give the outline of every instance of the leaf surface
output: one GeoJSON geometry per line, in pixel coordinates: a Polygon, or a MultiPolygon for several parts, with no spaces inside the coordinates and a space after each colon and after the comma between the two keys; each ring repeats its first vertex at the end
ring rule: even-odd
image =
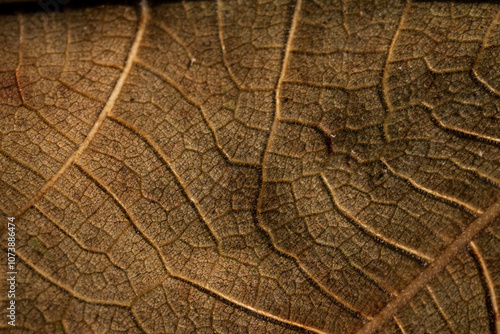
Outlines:
{"type": "Polygon", "coordinates": [[[3,321],[1,326],[10,332],[285,333],[499,333],[500,239],[500,5],[492,3],[372,1],[218,1],[116,3],[96,6],[69,2],[62,11],[45,12],[34,3],[0,4],[0,42],[0,239],[2,258],[7,259],[7,217],[16,216],[18,264],[17,323],[15,331],[3,321]]]}

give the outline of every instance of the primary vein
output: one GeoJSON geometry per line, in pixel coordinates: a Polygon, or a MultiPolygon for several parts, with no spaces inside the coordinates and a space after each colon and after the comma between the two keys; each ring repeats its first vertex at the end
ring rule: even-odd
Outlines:
{"type": "Polygon", "coordinates": [[[500,197],[493,205],[474,221],[450,244],[445,249],[430,265],[395,298],[378,314],[359,331],[358,334],[370,334],[374,333],[383,326],[385,322],[395,315],[406,304],[427,284],[449,264],[456,256],[460,252],[465,248],[470,241],[496,218],[500,215],[500,197]]]}

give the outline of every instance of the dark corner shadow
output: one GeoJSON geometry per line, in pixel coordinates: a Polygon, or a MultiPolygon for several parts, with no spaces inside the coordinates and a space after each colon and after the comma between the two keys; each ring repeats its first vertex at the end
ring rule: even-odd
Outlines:
{"type": "MultiPolygon", "coordinates": [[[[28,13],[45,12],[49,13],[56,12],[65,12],[74,9],[78,9],[108,5],[125,5],[138,6],[141,0],[0,0],[0,16],[5,15],[10,15],[16,13],[28,13]]],[[[165,3],[173,3],[182,1],[195,2],[201,0],[148,0],[148,3],[153,7],[165,3]]]]}
{"type": "MultiPolygon", "coordinates": [[[[0,0],[0,15],[8,15],[19,12],[23,13],[44,12],[50,13],[53,12],[62,12],[73,9],[101,6],[102,5],[138,5],[141,0],[0,0]]],[[[482,3],[499,4],[500,0],[418,0],[412,0],[413,2],[420,3],[434,2],[445,3],[458,3],[465,4],[482,3]]],[[[148,0],[152,7],[165,3],[180,2],[180,1],[195,2],[201,0],[148,0]]]]}

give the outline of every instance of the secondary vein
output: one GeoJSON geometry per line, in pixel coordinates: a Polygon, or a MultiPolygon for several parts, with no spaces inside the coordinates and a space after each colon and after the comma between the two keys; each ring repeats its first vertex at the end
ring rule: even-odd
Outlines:
{"type": "Polygon", "coordinates": [[[111,94],[101,112],[96,122],[85,139],[75,152],[68,158],[58,172],[54,174],[32,198],[32,199],[19,209],[15,214],[16,217],[20,217],[35,203],[42,198],[49,188],[55,184],[55,183],[78,158],[88,146],[99,130],[102,124],[114,106],[133,66],[134,60],[136,57],[146,28],[149,17],[149,7],[146,0],[142,0],[140,5],[141,11],[141,15],[135,39],[130,50],[123,70],[111,94]]]}

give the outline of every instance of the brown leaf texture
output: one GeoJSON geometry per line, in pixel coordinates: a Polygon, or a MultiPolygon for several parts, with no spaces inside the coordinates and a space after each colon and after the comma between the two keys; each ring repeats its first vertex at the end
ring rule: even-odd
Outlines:
{"type": "Polygon", "coordinates": [[[49,13],[35,3],[0,3],[0,161],[1,328],[4,332],[73,333],[500,333],[500,5],[493,2],[403,1],[393,0],[201,1],[86,4],[74,0],[49,13]],[[7,325],[7,220],[15,216],[18,283],[16,328],[7,325]]]}

